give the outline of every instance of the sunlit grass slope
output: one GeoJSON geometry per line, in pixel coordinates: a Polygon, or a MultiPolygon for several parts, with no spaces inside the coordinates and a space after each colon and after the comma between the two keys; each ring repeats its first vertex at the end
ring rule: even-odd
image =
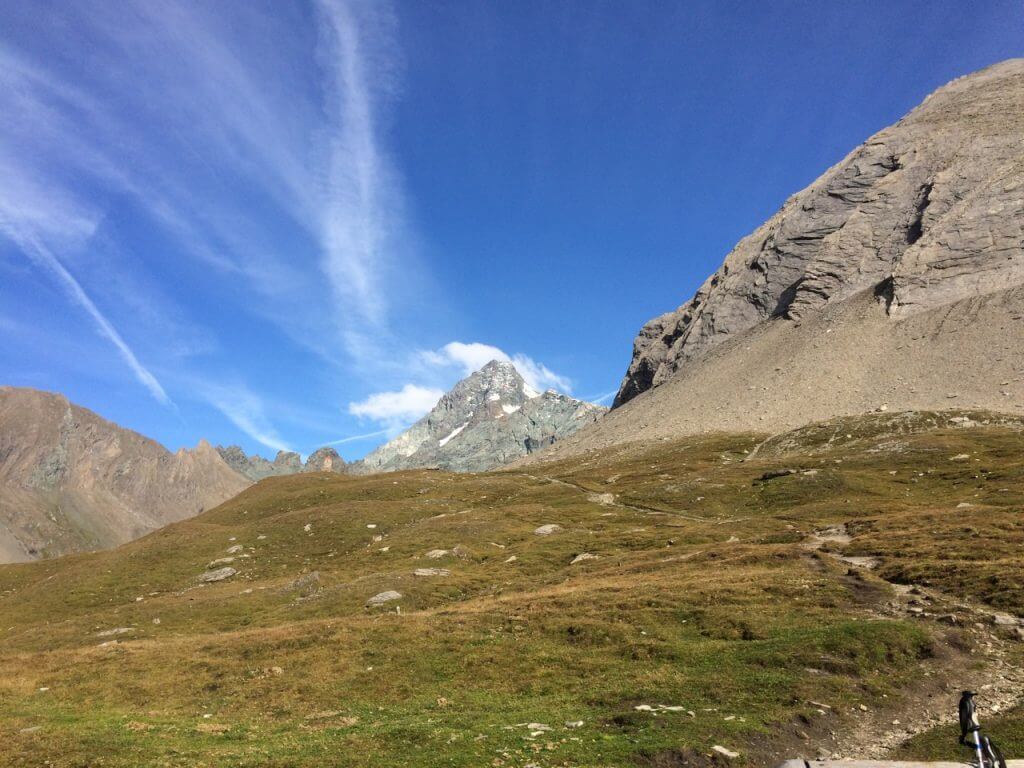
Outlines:
{"type": "Polygon", "coordinates": [[[870,572],[853,579],[844,564],[805,546],[810,533],[841,523],[854,535],[844,553],[879,557],[878,574],[892,581],[918,580],[1022,613],[1024,457],[1020,432],[1004,427],[906,429],[894,436],[892,420],[868,418],[842,428],[828,441],[766,446],[748,458],[763,436],[729,435],[624,447],[564,461],[478,475],[415,472],[359,477],[312,475],[267,479],[218,508],[113,551],[0,569],[0,764],[71,766],[666,766],[726,759],[714,745],[739,753],[733,764],[760,764],[840,725],[859,705],[894,708],[926,676],[942,678],[967,641],[953,628],[878,614],[890,586],[870,572]],[[203,585],[199,575],[224,566],[238,571],[228,579],[203,585]],[[390,589],[402,598],[369,608],[366,600],[390,589]],[[761,482],[763,473],[784,468],[797,472],[761,482]],[[560,527],[547,536],[534,531],[549,523],[560,527]]]}

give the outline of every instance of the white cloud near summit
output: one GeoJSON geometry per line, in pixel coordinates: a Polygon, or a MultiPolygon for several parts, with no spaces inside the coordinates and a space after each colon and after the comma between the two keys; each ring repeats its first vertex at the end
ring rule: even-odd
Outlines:
{"type": "Polygon", "coordinates": [[[522,353],[510,355],[498,347],[478,342],[467,343],[454,341],[443,346],[440,350],[422,352],[422,358],[427,364],[438,367],[459,367],[463,377],[467,376],[493,360],[512,362],[529,386],[538,391],[553,389],[565,393],[571,393],[572,385],[570,379],[554,372],[545,365],[522,353]]]}
{"type": "Polygon", "coordinates": [[[350,403],[347,412],[357,417],[370,419],[383,425],[390,431],[399,431],[431,410],[437,402],[444,394],[443,390],[406,383],[401,390],[380,392],[371,395],[362,401],[350,403]]]}
{"type": "MultiPolygon", "coordinates": [[[[545,365],[521,353],[510,355],[498,347],[478,342],[469,343],[453,341],[436,350],[421,351],[418,355],[421,375],[426,379],[444,381],[446,389],[454,384],[453,376],[464,378],[493,360],[513,363],[529,387],[539,392],[550,389],[567,393],[571,392],[571,380],[552,371],[545,365]]],[[[407,382],[400,390],[377,392],[360,401],[350,403],[347,410],[350,415],[376,422],[393,436],[429,412],[445,393],[445,389],[407,382]]]]}

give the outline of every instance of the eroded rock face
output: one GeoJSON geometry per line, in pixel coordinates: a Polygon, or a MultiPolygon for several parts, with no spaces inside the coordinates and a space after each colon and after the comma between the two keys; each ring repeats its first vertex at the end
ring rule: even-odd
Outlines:
{"type": "Polygon", "coordinates": [[[607,409],[550,391],[539,393],[531,389],[511,362],[492,361],[460,382],[442,398],[430,413],[396,438],[370,453],[359,463],[350,465],[355,471],[366,472],[389,471],[420,467],[435,467],[457,471],[482,471],[494,468],[541,449],[597,420],[607,409]]]}
{"type": "Polygon", "coordinates": [[[325,472],[344,473],[346,468],[346,463],[340,456],[335,449],[328,447],[321,447],[309,456],[305,464],[304,470],[308,472],[325,472]]]}
{"type": "Polygon", "coordinates": [[[0,387],[0,562],[22,561],[119,545],[172,522],[187,518],[217,505],[247,488],[250,481],[232,469],[205,440],[195,448],[171,453],[155,441],[114,424],[56,394],[24,388],[0,387]]]}
{"type": "Polygon", "coordinates": [[[1024,283],[1024,59],[1004,62],[953,82],[938,90],[900,122],[877,133],[806,189],[789,198],[781,210],[733,249],[722,265],[686,304],[645,324],[635,341],[632,360],[612,407],[617,407],[657,385],[725,340],[769,320],[798,321],[830,304],[872,288],[894,319],[1024,283]]]}

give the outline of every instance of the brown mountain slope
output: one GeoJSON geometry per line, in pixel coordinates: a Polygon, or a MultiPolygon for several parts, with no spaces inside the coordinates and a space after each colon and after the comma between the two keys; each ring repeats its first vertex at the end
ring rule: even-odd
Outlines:
{"type": "Polygon", "coordinates": [[[202,441],[197,448],[172,454],[156,442],[110,422],[56,394],[21,388],[0,387],[0,562],[13,562],[95,549],[124,543],[176,520],[184,519],[223,502],[250,485],[249,481],[230,468],[210,445],[202,441]]]}
{"type": "Polygon", "coordinates": [[[1018,412],[1024,403],[1019,363],[1024,336],[1024,63],[1018,58],[949,83],[896,124],[879,132],[803,191],[790,198],[776,215],[738,244],[690,302],[645,324],[635,342],[633,356],[610,416],[553,449],[557,453],[614,442],[712,430],[757,429],[781,430],[817,420],[879,408],[926,409],[973,406],[1018,412]]]}

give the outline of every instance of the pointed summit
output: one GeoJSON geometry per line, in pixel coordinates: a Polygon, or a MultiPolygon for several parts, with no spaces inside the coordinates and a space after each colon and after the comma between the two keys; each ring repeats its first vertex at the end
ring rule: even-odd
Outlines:
{"type": "Polygon", "coordinates": [[[481,471],[505,464],[552,443],[600,417],[606,409],[551,391],[540,393],[528,384],[512,362],[493,360],[456,384],[426,416],[396,438],[373,451],[353,468],[363,472],[388,471],[419,467],[437,467],[458,471],[481,471]]]}

